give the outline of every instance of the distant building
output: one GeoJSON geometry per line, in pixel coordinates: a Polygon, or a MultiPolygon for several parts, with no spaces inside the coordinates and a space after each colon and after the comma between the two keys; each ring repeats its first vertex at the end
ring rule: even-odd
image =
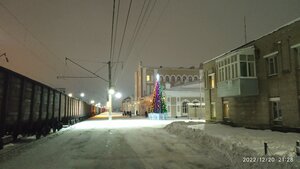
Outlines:
{"type": "Polygon", "coordinates": [[[205,106],[204,99],[204,84],[202,79],[202,75],[201,75],[199,80],[192,82],[191,82],[170,88],[166,89],[164,93],[166,100],[166,104],[169,115],[169,116],[174,117],[187,117],[190,119],[202,119],[205,117],[204,114],[204,104],[205,106]]]}
{"type": "Polygon", "coordinates": [[[133,100],[133,98],[131,97],[126,97],[126,98],[122,100],[122,106],[121,111],[125,112],[123,111],[129,111],[134,112],[134,106],[132,106],[133,100]]]}
{"type": "Polygon", "coordinates": [[[300,128],[300,106],[299,102],[300,96],[300,18],[260,38],[214,58],[208,61],[204,62],[205,90],[206,118],[212,121],[222,121],[234,125],[258,128],[300,128]]]}
{"type": "Polygon", "coordinates": [[[200,77],[200,68],[190,67],[192,68],[180,68],[160,67],[156,67],[142,66],[142,63],[140,63],[136,72],[135,73],[135,96],[134,100],[135,106],[135,110],[137,110],[142,116],[147,110],[149,113],[151,106],[151,97],[156,79],[156,75],[159,73],[161,86],[165,89],[167,89],[176,86],[196,81],[199,81],[200,77]]]}

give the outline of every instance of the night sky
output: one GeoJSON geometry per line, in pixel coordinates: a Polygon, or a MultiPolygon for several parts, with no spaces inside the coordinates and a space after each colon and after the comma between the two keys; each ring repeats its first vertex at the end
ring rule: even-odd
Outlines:
{"type": "Polygon", "coordinates": [[[6,67],[55,88],[65,88],[78,98],[80,92],[85,92],[87,100],[93,99],[104,104],[106,100],[106,93],[107,83],[98,78],[80,79],[57,79],[57,76],[70,76],[81,77],[94,76],[65,60],[66,56],[107,80],[108,68],[106,62],[112,58],[112,62],[121,61],[117,64],[113,64],[113,82],[118,90],[123,93],[123,98],[134,94],[134,75],[138,62],[142,61],[144,65],[155,66],[182,67],[198,66],[202,62],[239,46],[245,43],[244,32],[244,15],[246,19],[247,35],[247,41],[253,40],[270,32],[280,26],[300,17],[300,0],[294,0],[160,0],[133,0],[122,46],[121,44],[130,0],[120,0],[120,7],[116,1],[115,11],[114,36],[115,42],[111,43],[111,39],[113,8],[113,0],[0,0],[0,52],[6,52],[10,63],[6,63],[4,58],[0,58],[1,66],[6,67]],[[113,43],[112,53],[109,52],[113,43]]]}

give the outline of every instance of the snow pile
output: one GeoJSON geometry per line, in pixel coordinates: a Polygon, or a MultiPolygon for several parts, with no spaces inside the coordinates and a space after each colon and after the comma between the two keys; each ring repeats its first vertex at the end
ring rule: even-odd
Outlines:
{"type": "Polygon", "coordinates": [[[176,122],[164,127],[167,131],[185,138],[197,144],[207,145],[221,154],[232,163],[232,168],[241,169],[249,169],[266,168],[279,169],[283,168],[288,169],[296,169],[300,168],[300,161],[299,157],[295,157],[295,148],[296,140],[300,140],[300,134],[296,133],[288,133],[274,132],[267,130],[253,130],[242,128],[236,128],[229,126],[218,124],[210,124],[187,122],[176,122]],[[270,156],[264,156],[264,142],[268,142],[270,156]],[[294,162],[287,162],[286,158],[285,158],[286,162],[280,162],[279,157],[286,157],[287,157],[294,162]],[[271,159],[271,158],[276,160],[272,162],[263,159],[271,159]],[[256,162],[250,161],[254,158],[256,162]]]}

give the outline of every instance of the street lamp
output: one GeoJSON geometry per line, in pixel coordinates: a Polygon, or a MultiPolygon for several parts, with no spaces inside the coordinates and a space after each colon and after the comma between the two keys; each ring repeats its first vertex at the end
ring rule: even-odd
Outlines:
{"type": "Polygon", "coordinates": [[[80,93],[80,97],[82,97],[82,98],[86,95],[83,93],[84,92],[80,93]]]}
{"type": "Polygon", "coordinates": [[[71,93],[69,93],[68,96],[71,97],[74,95],[71,93]]]}
{"type": "Polygon", "coordinates": [[[93,100],[91,100],[90,103],[93,104],[96,102],[93,100]]]}
{"type": "Polygon", "coordinates": [[[119,99],[123,96],[122,95],[120,92],[117,92],[115,95],[116,98],[119,99]]]}

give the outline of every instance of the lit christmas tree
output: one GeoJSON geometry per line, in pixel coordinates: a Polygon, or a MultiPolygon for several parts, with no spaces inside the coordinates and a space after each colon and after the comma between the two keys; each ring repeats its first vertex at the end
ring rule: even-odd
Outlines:
{"type": "Polygon", "coordinates": [[[152,112],[157,113],[165,113],[167,112],[166,108],[165,99],[162,95],[162,92],[163,90],[160,84],[159,79],[159,75],[157,75],[157,80],[155,84],[154,91],[153,89],[152,104],[152,112]]]}

